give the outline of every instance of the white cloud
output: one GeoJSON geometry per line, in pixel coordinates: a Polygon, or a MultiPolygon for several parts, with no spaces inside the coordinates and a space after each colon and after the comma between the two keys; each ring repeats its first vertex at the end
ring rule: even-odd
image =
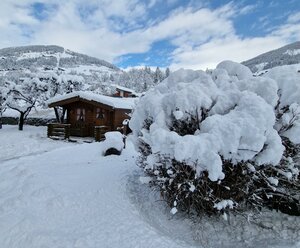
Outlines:
{"type": "Polygon", "coordinates": [[[178,47],[173,53],[173,63],[171,66],[172,69],[177,69],[182,67],[187,68],[199,69],[214,68],[217,64],[223,60],[232,60],[237,62],[241,62],[249,59],[271,50],[276,49],[290,42],[300,40],[300,19],[298,19],[298,15],[290,15],[286,23],[273,28],[273,31],[266,36],[262,37],[242,38],[234,33],[232,33],[222,38],[214,38],[204,44],[194,47],[178,47]]]}
{"type": "Polygon", "coordinates": [[[291,23],[296,23],[300,21],[300,12],[293,14],[291,14],[288,18],[288,22],[291,23]]]}
{"type": "Polygon", "coordinates": [[[162,21],[156,25],[149,28],[143,32],[143,36],[151,40],[155,41],[170,38],[172,38],[172,43],[176,45],[194,43],[192,44],[197,44],[203,42],[212,37],[220,37],[229,34],[234,31],[233,28],[232,22],[228,20],[227,15],[223,8],[212,11],[205,8],[194,11],[193,9],[189,8],[179,12],[175,12],[166,19],[162,21]]]}
{"type": "MultiPolygon", "coordinates": [[[[203,5],[195,5],[191,3],[188,7],[175,9],[162,19],[157,19],[149,16],[150,8],[164,2],[160,0],[150,0],[146,2],[135,0],[91,0],[87,2],[83,0],[44,0],[42,3],[51,5],[48,10],[47,18],[40,20],[31,15],[33,0],[1,0],[0,5],[0,47],[34,44],[53,44],[60,45],[75,51],[84,53],[110,61],[117,61],[120,56],[132,53],[143,53],[149,51],[154,42],[165,40],[170,42],[176,48],[171,55],[172,63],[172,68],[185,67],[199,69],[211,68],[223,59],[231,59],[237,61],[242,61],[300,38],[299,13],[288,16],[287,23],[275,28],[265,37],[243,38],[239,37],[234,27],[234,20],[236,16],[246,14],[254,10],[257,5],[241,6],[235,6],[233,2],[213,10],[203,5]],[[57,8],[52,7],[57,4],[57,8]]],[[[168,0],[168,4],[174,4],[177,0],[168,0]]]]}
{"type": "MultiPolygon", "coordinates": [[[[200,9],[196,10],[189,8],[182,11],[177,10],[172,13],[164,20],[147,27],[138,28],[132,31],[126,32],[119,32],[111,28],[111,24],[109,18],[113,16],[118,12],[121,17],[126,17],[132,8],[130,4],[123,5],[123,9],[119,6],[112,4],[107,7],[110,10],[104,14],[105,10],[101,9],[96,9],[88,19],[88,21],[81,18],[78,12],[77,3],[67,1],[61,5],[50,15],[50,18],[35,25],[31,41],[32,44],[54,44],[61,45],[70,49],[112,61],[121,55],[132,53],[142,53],[148,51],[154,42],[166,39],[171,39],[174,45],[179,46],[182,44],[199,44],[213,37],[222,37],[234,31],[232,24],[227,18],[229,9],[224,7],[213,11],[206,9],[200,9]]],[[[136,16],[143,15],[144,10],[136,11],[136,16]]],[[[132,17],[132,24],[137,19],[132,17]]],[[[132,0],[132,4],[136,1],[132,0]]],[[[140,9],[143,9],[142,4],[140,9]]]]}
{"type": "Polygon", "coordinates": [[[243,15],[247,14],[253,11],[257,8],[258,5],[256,4],[252,5],[249,5],[242,7],[239,11],[240,14],[243,15]]]}
{"type": "Polygon", "coordinates": [[[185,68],[200,69],[204,70],[208,68],[214,68],[220,62],[224,60],[232,60],[237,62],[241,62],[248,59],[256,56],[262,53],[279,47],[285,44],[283,41],[275,37],[258,38],[246,39],[241,39],[236,36],[233,36],[222,39],[215,39],[193,49],[178,49],[174,51],[173,56],[173,63],[171,67],[172,69],[185,68]]]}

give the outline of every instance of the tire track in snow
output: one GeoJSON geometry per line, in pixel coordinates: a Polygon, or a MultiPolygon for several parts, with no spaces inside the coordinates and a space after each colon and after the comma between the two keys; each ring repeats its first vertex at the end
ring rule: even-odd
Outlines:
{"type": "Polygon", "coordinates": [[[9,161],[16,160],[21,158],[33,156],[43,154],[51,151],[57,149],[55,148],[51,150],[41,151],[35,152],[27,154],[16,156],[4,159],[2,159],[1,158],[0,163],[8,162],[9,161]]]}
{"type": "MultiPolygon", "coordinates": [[[[3,159],[0,159],[0,164],[6,162],[16,160],[21,158],[33,156],[38,155],[44,154],[50,152],[57,150],[62,149],[62,147],[52,147],[50,148],[50,147],[46,149],[48,150],[42,150],[34,152],[29,153],[16,156],[3,159]]],[[[73,146],[70,144],[77,145],[79,144],[75,144],[71,143],[64,147],[68,147],[73,146]]]]}

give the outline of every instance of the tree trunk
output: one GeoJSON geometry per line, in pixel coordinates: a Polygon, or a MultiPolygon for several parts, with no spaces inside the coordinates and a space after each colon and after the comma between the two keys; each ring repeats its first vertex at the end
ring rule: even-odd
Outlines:
{"type": "Polygon", "coordinates": [[[23,112],[21,112],[20,115],[18,127],[20,128],[18,128],[21,132],[23,130],[24,120],[25,113],[23,112]]]}
{"type": "MultiPolygon", "coordinates": [[[[2,104],[0,104],[0,129],[2,129],[2,113],[3,111],[2,104]]],[[[0,101],[2,101],[2,97],[0,97],[0,101]]]]}

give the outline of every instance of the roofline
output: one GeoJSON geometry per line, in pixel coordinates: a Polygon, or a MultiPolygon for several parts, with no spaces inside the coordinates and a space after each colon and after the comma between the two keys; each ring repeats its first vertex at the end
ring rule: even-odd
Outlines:
{"type": "Polygon", "coordinates": [[[53,102],[52,101],[49,105],[48,103],[48,107],[51,107],[49,108],[53,107],[60,106],[70,103],[77,101],[75,100],[80,100],[80,97],[78,96],[74,96],[72,97],[71,97],[67,99],[57,101],[53,102]]]}
{"type": "Polygon", "coordinates": [[[99,102],[92,100],[88,100],[79,96],[75,96],[70,98],[62,100],[48,104],[48,107],[53,107],[62,106],[70,104],[74,102],[80,101],[91,104],[92,105],[96,106],[100,105],[104,105],[105,107],[106,108],[111,110],[115,109],[115,108],[109,105],[105,104],[101,102],[99,102]]]}
{"type": "Polygon", "coordinates": [[[129,93],[133,93],[131,94],[137,93],[133,90],[127,90],[120,88],[117,87],[115,88],[121,91],[122,91],[129,93]]]}
{"type": "Polygon", "coordinates": [[[79,96],[75,96],[67,99],[61,100],[54,102],[53,102],[49,104],[48,105],[49,108],[54,107],[66,105],[74,102],[79,101],[85,102],[93,105],[96,106],[102,105],[106,107],[106,108],[111,110],[116,109],[133,110],[129,108],[119,108],[111,106],[107,104],[103,103],[99,101],[92,100],[88,100],[79,96]]]}

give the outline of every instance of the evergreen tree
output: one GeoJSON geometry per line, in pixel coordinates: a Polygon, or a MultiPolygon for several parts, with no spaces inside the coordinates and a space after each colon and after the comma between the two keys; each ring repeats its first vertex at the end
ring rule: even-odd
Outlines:
{"type": "Polygon", "coordinates": [[[145,66],[144,70],[146,70],[144,71],[151,75],[152,73],[151,68],[146,66],[145,66]]]}
{"type": "Polygon", "coordinates": [[[158,66],[155,71],[154,78],[154,84],[157,84],[163,80],[163,74],[159,68],[158,66]]]}
{"type": "Polygon", "coordinates": [[[170,74],[170,70],[168,66],[165,71],[165,78],[167,78],[170,74]]]}

